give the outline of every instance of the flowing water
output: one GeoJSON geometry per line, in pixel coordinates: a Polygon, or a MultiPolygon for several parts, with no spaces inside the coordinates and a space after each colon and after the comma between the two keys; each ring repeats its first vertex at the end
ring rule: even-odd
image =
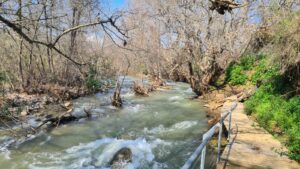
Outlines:
{"type": "MultiPolygon", "coordinates": [[[[123,108],[117,109],[109,105],[112,90],[106,93],[99,93],[92,96],[80,98],[74,101],[74,111],[80,111],[85,107],[92,109],[92,120],[82,119],[76,122],[58,127],[47,133],[43,133],[29,141],[22,143],[17,147],[6,149],[3,146],[0,150],[0,168],[7,169],[15,168],[18,169],[26,168],[69,169],[82,169],[109,168],[110,161],[118,150],[125,147],[130,148],[133,154],[131,163],[127,164],[125,168],[135,168],[148,169],[164,168],[173,169],[180,168],[201,142],[201,136],[208,129],[206,115],[202,105],[198,101],[194,101],[190,99],[194,94],[188,84],[180,83],[170,83],[173,89],[165,91],[157,91],[150,94],[150,97],[139,97],[134,95],[130,88],[132,84],[132,78],[126,78],[122,93],[124,104],[123,108]]],[[[207,157],[208,161],[211,157],[207,157]]]]}

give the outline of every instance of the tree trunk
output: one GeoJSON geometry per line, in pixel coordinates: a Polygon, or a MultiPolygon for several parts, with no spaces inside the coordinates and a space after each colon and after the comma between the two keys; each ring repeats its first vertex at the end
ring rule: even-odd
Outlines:
{"type": "MultiPolygon", "coordinates": [[[[23,66],[22,61],[23,63],[22,59],[23,61],[22,56],[23,58],[23,39],[20,35],[19,39],[20,38],[19,56],[19,71],[21,78],[21,82],[23,90],[25,88],[24,79],[23,66]]],[[[19,9],[18,12],[18,17],[20,21],[20,29],[22,32],[22,0],[18,0],[19,9]]]]}

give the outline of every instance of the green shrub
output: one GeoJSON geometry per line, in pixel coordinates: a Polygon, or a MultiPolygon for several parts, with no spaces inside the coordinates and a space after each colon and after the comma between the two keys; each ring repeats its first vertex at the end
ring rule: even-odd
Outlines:
{"type": "Polygon", "coordinates": [[[10,114],[8,108],[8,106],[5,102],[5,104],[1,106],[0,104],[0,118],[3,119],[10,119],[10,114]]]}
{"type": "Polygon", "coordinates": [[[272,55],[265,55],[263,54],[257,55],[254,64],[250,58],[241,58],[240,65],[244,70],[252,70],[253,75],[249,78],[254,85],[258,80],[263,82],[256,92],[245,103],[245,111],[248,115],[252,114],[257,120],[259,124],[271,133],[284,138],[284,142],[289,151],[288,153],[289,157],[300,162],[300,96],[295,95],[295,90],[299,80],[299,77],[290,76],[289,73],[285,74],[279,74],[279,64],[283,65],[294,64],[295,58],[299,52],[300,46],[300,42],[298,37],[293,33],[299,30],[299,12],[298,14],[287,17],[273,26],[271,31],[267,32],[269,35],[268,42],[271,46],[262,50],[272,52],[272,55]],[[274,61],[271,66],[267,62],[269,57],[272,57],[274,61]]]}
{"type": "Polygon", "coordinates": [[[6,80],[6,76],[4,72],[0,72],[0,82],[4,82],[6,80]]]}
{"type": "Polygon", "coordinates": [[[289,103],[288,108],[287,106],[289,112],[292,112],[298,122],[300,122],[300,96],[295,96],[297,97],[291,98],[289,101],[289,103]]]}
{"type": "Polygon", "coordinates": [[[254,70],[256,62],[259,58],[258,56],[251,54],[246,55],[241,57],[239,62],[237,63],[231,63],[227,68],[225,72],[225,81],[230,84],[233,85],[242,85],[246,83],[248,79],[247,71],[252,70],[254,70]]]}
{"type": "Polygon", "coordinates": [[[287,134],[289,135],[289,138],[287,143],[288,149],[290,153],[289,152],[289,157],[298,161],[299,163],[300,161],[300,126],[299,128],[300,123],[298,122],[297,126],[295,125],[289,130],[287,134]]]}
{"type": "Polygon", "coordinates": [[[267,80],[276,76],[277,74],[278,76],[279,68],[277,65],[268,66],[266,60],[267,59],[263,59],[259,61],[258,65],[254,68],[255,72],[251,77],[251,81],[255,84],[257,81],[258,80],[267,80]]]}
{"type": "Polygon", "coordinates": [[[244,72],[242,67],[239,65],[235,64],[231,64],[226,70],[225,75],[225,81],[232,85],[242,85],[246,83],[248,77],[247,76],[244,72]]]}
{"type": "Polygon", "coordinates": [[[279,131],[274,131],[277,127],[283,132],[278,134],[285,134],[288,138],[286,144],[289,150],[289,154],[290,158],[300,161],[300,154],[299,150],[300,146],[300,96],[297,96],[290,99],[283,98],[280,93],[278,94],[276,81],[272,81],[260,87],[252,97],[245,102],[245,110],[247,114],[253,114],[256,118],[259,124],[263,127],[270,132],[274,134],[279,131]]]}
{"type": "Polygon", "coordinates": [[[97,89],[101,87],[99,80],[97,78],[97,72],[95,67],[93,66],[91,66],[88,73],[88,76],[85,83],[87,88],[93,90],[97,89]]]}
{"type": "Polygon", "coordinates": [[[244,70],[248,70],[253,69],[256,59],[256,56],[254,55],[248,55],[241,57],[240,62],[240,64],[239,64],[242,68],[244,70]]]}

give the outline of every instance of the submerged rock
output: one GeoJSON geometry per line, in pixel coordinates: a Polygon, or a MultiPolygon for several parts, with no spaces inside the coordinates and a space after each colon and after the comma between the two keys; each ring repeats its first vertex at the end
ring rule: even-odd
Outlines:
{"type": "Polygon", "coordinates": [[[27,116],[28,112],[27,114],[27,110],[26,112],[25,110],[21,112],[20,115],[23,116],[27,116]]]}
{"type": "Polygon", "coordinates": [[[64,105],[65,108],[70,108],[72,106],[72,102],[68,101],[69,102],[65,102],[64,105]]]}
{"type": "Polygon", "coordinates": [[[119,164],[130,162],[132,162],[132,151],[128,148],[125,147],[125,148],[120,149],[113,157],[110,163],[110,165],[115,166],[119,166],[119,164]]]}
{"type": "Polygon", "coordinates": [[[71,116],[75,117],[76,118],[83,118],[87,117],[87,114],[83,109],[75,108],[73,112],[72,111],[71,116]]]}

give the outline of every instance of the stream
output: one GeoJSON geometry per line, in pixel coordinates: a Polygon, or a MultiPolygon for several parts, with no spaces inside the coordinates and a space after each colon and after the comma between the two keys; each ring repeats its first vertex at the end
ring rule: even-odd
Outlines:
{"type": "MultiPolygon", "coordinates": [[[[60,126],[48,132],[42,132],[37,136],[15,147],[4,147],[5,141],[0,144],[0,168],[7,169],[21,169],[25,168],[36,169],[81,169],[110,168],[109,164],[115,153],[122,148],[127,147],[132,151],[132,162],[127,164],[125,168],[150,169],[157,169],[161,168],[172,169],[180,168],[201,142],[202,134],[208,130],[206,114],[202,104],[198,101],[189,99],[195,96],[188,84],[170,82],[167,84],[172,86],[172,90],[158,91],[152,92],[149,97],[135,96],[131,89],[134,78],[126,77],[122,90],[123,108],[119,109],[110,106],[110,98],[113,92],[113,89],[105,93],[98,93],[94,95],[80,98],[73,101],[74,106],[74,110],[79,112],[86,108],[92,109],[92,119],[84,119],[68,124],[60,126]]],[[[209,152],[206,158],[207,162],[206,168],[212,168],[215,163],[215,153],[209,152]]]]}

